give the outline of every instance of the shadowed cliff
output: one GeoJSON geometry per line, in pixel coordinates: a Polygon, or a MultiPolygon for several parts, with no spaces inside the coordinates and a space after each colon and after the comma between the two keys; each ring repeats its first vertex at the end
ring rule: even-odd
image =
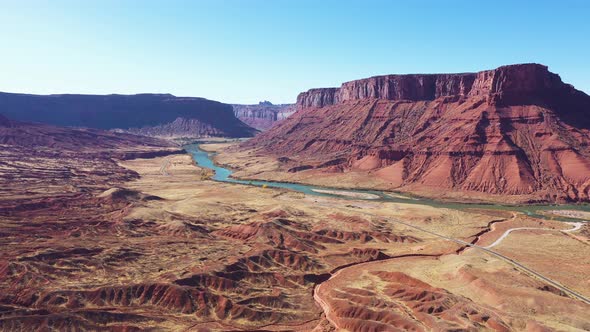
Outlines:
{"type": "Polygon", "coordinates": [[[177,135],[196,136],[250,137],[257,132],[234,117],[232,106],[201,98],[193,98],[177,97],[167,94],[109,95],[39,95],[0,93],[0,112],[12,119],[21,121],[38,122],[62,126],[85,127],[103,129],[132,129],[133,133],[156,136],[173,136],[177,135]]]}

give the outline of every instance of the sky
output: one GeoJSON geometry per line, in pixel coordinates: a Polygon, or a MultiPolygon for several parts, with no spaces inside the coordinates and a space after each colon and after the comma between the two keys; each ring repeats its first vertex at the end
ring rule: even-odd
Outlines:
{"type": "Polygon", "coordinates": [[[0,91],[38,94],[69,93],[99,94],[170,93],[179,96],[195,96],[231,103],[255,103],[265,99],[277,104],[294,102],[298,93],[312,88],[338,86],[343,82],[377,75],[415,73],[474,72],[508,64],[533,62],[545,64],[565,81],[590,94],[590,0],[530,1],[416,0],[412,1],[376,0],[233,0],[95,0],[0,0],[0,91]]]}

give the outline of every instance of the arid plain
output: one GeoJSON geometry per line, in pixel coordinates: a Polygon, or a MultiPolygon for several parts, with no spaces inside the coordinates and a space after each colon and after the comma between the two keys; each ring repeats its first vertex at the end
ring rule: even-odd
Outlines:
{"type": "MultiPolygon", "coordinates": [[[[576,227],[562,222],[534,219],[515,213],[483,210],[468,212],[417,205],[373,202],[307,196],[286,190],[220,183],[199,179],[201,173],[187,156],[177,156],[170,159],[169,176],[162,176],[160,168],[164,161],[157,159],[127,161],[121,165],[140,173],[141,179],[128,184],[131,189],[163,198],[161,205],[138,207],[127,215],[127,220],[151,220],[171,234],[183,234],[189,238],[203,236],[186,255],[185,262],[175,258],[180,252],[169,258],[168,282],[177,284],[180,277],[191,281],[185,285],[201,286],[206,293],[212,291],[202,274],[222,276],[225,286],[218,286],[216,300],[209,304],[213,310],[208,318],[218,323],[198,323],[203,317],[194,319],[196,326],[223,329],[223,321],[232,328],[301,329],[329,330],[334,329],[361,330],[423,330],[472,329],[508,330],[515,329],[537,330],[544,326],[558,330],[572,328],[587,329],[589,322],[585,314],[588,305],[565,294],[504,260],[477,249],[441,237],[448,237],[485,247],[491,244],[507,230],[526,227],[507,236],[494,250],[579,293],[589,297],[590,279],[578,277],[590,268],[587,224],[575,232],[566,232],[576,227]],[[568,268],[554,269],[556,260],[568,268]]],[[[210,145],[207,149],[218,149],[220,145],[210,145]]]]}
{"type": "MultiPolygon", "coordinates": [[[[588,224],[568,233],[573,224],[556,221],[534,219],[511,211],[438,209],[424,205],[312,196],[286,190],[210,181],[210,171],[199,168],[187,153],[140,159],[119,158],[110,174],[127,173],[139,176],[96,182],[95,187],[69,203],[54,205],[50,201],[20,209],[11,208],[19,193],[3,192],[2,305],[0,324],[3,330],[66,329],[74,324],[82,329],[219,331],[234,330],[304,330],[315,331],[352,330],[364,331],[427,330],[585,330],[590,328],[589,305],[564,293],[506,260],[465,244],[489,246],[510,228],[531,227],[508,234],[493,250],[580,294],[590,298],[588,224]],[[16,233],[29,233],[28,242],[16,233]],[[81,211],[86,211],[87,220],[80,220],[81,211]],[[31,216],[29,223],[15,222],[31,216]],[[68,222],[76,212],[76,222],[68,222]]],[[[72,185],[58,179],[52,182],[56,187],[72,185]]],[[[217,144],[203,147],[217,150],[225,147],[217,144]]]]}

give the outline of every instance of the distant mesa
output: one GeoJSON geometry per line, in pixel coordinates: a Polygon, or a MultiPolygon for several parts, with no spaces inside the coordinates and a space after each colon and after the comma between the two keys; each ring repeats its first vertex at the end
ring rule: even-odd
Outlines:
{"type": "Polygon", "coordinates": [[[232,105],[235,116],[248,125],[258,130],[263,131],[267,130],[277,124],[281,122],[295,112],[295,104],[281,104],[275,105],[268,101],[262,101],[254,105],[242,105],[236,104],[232,105]]]}
{"type": "Polygon", "coordinates": [[[546,66],[538,64],[518,64],[475,73],[394,75],[378,76],[344,83],[340,88],[311,89],[298,95],[295,113],[280,124],[241,145],[245,148],[262,148],[265,153],[279,158],[288,157],[291,162],[284,168],[294,169],[303,164],[308,165],[303,172],[358,173],[380,180],[385,188],[414,192],[434,197],[454,193],[477,193],[513,196],[516,201],[590,201],[590,96],[562,82],[558,75],[550,72],[546,66]]]}
{"type": "Polygon", "coordinates": [[[0,93],[0,112],[11,119],[20,121],[45,123],[60,126],[84,127],[102,129],[118,129],[144,135],[159,136],[208,137],[222,136],[227,137],[252,137],[257,131],[237,119],[234,115],[230,105],[201,98],[176,97],[169,94],[105,95],[74,95],[70,94],[52,95],[41,95],[0,93]]]}
{"type": "Polygon", "coordinates": [[[327,88],[313,89],[299,94],[297,101],[298,108],[313,107],[320,107],[339,104],[357,100],[378,99],[397,101],[431,101],[445,97],[485,97],[489,103],[500,106],[504,105],[533,104],[549,101],[543,92],[560,92],[554,99],[573,97],[581,97],[584,93],[575,89],[570,85],[563,83],[558,75],[548,71],[548,67],[540,64],[520,64],[500,67],[496,69],[473,73],[449,74],[425,74],[391,75],[378,76],[344,83],[340,88],[327,88]]]}

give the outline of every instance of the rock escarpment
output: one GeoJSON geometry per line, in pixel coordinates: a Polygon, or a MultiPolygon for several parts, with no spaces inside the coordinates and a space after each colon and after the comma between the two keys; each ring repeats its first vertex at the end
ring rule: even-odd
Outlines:
{"type": "Polygon", "coordinates": [[[201,98],[176,97],[169,94],[107,95],[39,95],[0,93],[0,112],[12,119],[27,122],[37,122],[61,126],[87,127],[101,129],[119,129],[124,130],[131,129],[134,133],[164,136],[174,136],[179,133],[185,136],[193,137],[212,136],[241,137],[249,137],[254,135],[256,131],[239,120],[233,115],[232,106],[201,98]]]}
{"type": "Polygon", "coordinates": [[[283,104],[275,105],[267,101],[263,101],[256,105],[232,105],[236,117],[248,125],[254,128],[262,131],[266,130],[279,123],[295,112],[295,104],[283,104]]]}
{"type": "MultiPolygon", "coordinates": [[[[281,157],[286,156],[308,166],[306,171],[348,172],[355,171],[382,179],[390,188],[436,195],[442,191],[477,192],[492,194],[527,196],[529,200],[556,201],[588,201],[590,189],[590,97],[565,83],[545,66],[534,64],[523,64],[502,67],[477,73],[428,75],[388,75],[344,83],[340,88],[313,89],[298,95],[297,112],[283,123],[247,143],[243,147],[261,147],[266,153],[281,157]]],[[[284,167],[297,170],[297,162],[284,167]]]]}
{"type": "Polygon", "coordinates": [[[500,67],[496,69],[473,73],[449,74],[426,74],[392,75],[379,76],[343,83],[340,88],[334,88],[312,89],[299,95],[297,99],[297,108],[320,107],[346,103],[351,101],[369,99],[424,101],[432,101],[439,98],[452,96],[471,98],[481,96],[487,97],[491,103],[498,104],[505,103],[506,105],[531,102],[544,97],[542,93],[575,94],[575,89],[563,83],[558,75],[548,71],[546,66],[535,64],[523,64],[500,67]]]}

